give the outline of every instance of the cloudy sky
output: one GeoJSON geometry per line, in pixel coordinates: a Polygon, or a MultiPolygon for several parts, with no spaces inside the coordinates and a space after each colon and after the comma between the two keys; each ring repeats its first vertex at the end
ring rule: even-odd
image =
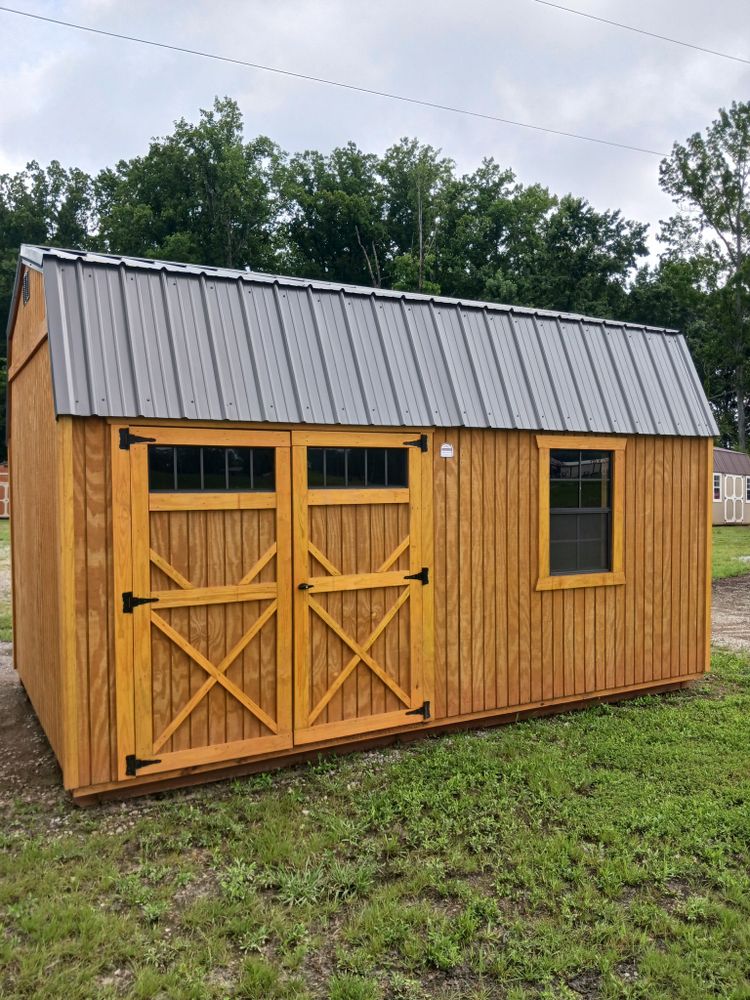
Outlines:
{"type": "MultiPolygon", "coordinates": [[[[30,12],[479,111],[661,151],[709,123],[720,106],[750,97],[750,66],[617,29],[525,0],[377,0],[126,0],[5,0],[9,5],[30,12]]],[[[45,163],[54,158],[90,171],[145,150],[150,137],[167,133],[176,117],[192,119],[219,94],[237,98],[244,115],[247,135],[266,133],[288,150],[327,149],[351,139],[365,149],[379,152],[402,136],[415,136],[440,148],[468,171],[486,155],[512,167],[523,182],[541,181],[556,192],[584,195],[599,209],[616,208],[655,227],[672,208],[658,188],[658,157],[460,116],[54,26],[0,11],[0,172],[20,169],[30,158],[45,163]]],[[[563,0],[570,7],[750,59],[750,3],[742,0],[563,0]]]]}

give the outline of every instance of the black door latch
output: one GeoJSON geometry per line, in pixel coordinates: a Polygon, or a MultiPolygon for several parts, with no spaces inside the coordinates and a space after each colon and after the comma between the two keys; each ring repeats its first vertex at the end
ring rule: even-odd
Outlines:
{"type": "Polygon", "coordinates": [[[309,583],[303,582],[298,585],[298,589],[302,591],[305,591],[313,589],[313,585],[309,583]]]}

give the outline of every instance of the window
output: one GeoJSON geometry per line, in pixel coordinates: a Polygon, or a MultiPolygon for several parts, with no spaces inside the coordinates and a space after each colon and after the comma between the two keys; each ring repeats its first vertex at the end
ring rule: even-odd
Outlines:
{"type": "Polygon", "coordinates": [[[624,458],[626,440],[618,438],[602,438],[567,435],[540,435],[537,439],[539,450],[539,569],[538,590],[624,584],[623,555],[624,458]]]}
{"type": "Polygon", "coordinates": [[[557,575],[572,573],[607,572],[611,570],[611,452],[555,449],[550,452],[550,574],[557,575]]]}
{"type": "Polygon", "coordinates": [[[207,446],[178,446],[150,445],[149,450],[149,487],[152,492],[247,491],[275,491],[274,448],[250,447],[231,448],[207,446]]]}
{"type": "Polygon", "coordinates": [[[750,503],[750,475],[746,479],[746,486],[745,497],[746,501],[750,503]]]}
{"type": "Polygon", "coordinates": [[[403,488],[408,485],[407,450],[399,448],[355,448],[309,447],[307,451],[308,483],[309,488],[342,488],[346,489],[403,488]]]}
{"type": "Polygon", "coordinates": [[[713,474],[713,501],[721,501],[722,497],[721,478],[721,474],[713,474]]]}

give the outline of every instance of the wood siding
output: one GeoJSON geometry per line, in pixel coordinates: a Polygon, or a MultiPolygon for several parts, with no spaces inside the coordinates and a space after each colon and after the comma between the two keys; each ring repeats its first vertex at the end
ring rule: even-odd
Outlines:
{"type": "Polygon", "coordinates": [[[706,654],[707,558],[707,518],[710,452],[705,439],[629,437],[625,454],[624,549],[626,582],[620,586],[537,592],[538,558],[537,448],[534,433],[461,430],[435,434],[434,460],[435,506],[435,715],[446,719],[590,695],[660,681],[675,680],[707,670],[706,654]],[[456,457],[440,459],[440,444],[452,443],[456,457]]]}
{"type": "MultiPolygon", "coordinates": [[[[459,721],[463,717],[520,711],[527,706],[579,700],[610,691],[678,681],[707,669],[707,588],[710,452],[706,439],[628,438],[625,462],[625,585],[538,593],[537,448],[533,432],[435,431],[433,452],[434,504],[427,516],[434,518],[434,557],[430,560],[434,607],[425,600],[426,616],[434,612],[434,677],[432,726],[459,721]],[[439,458],[443,441],[454,445],[455,458],[439,458]]],[[[114,612],[109,426],[101,419],[73,420],[73,467],[75,484],[76,668],[79,695],[78,750],[79,788],[105,786],[117,781],[114,643],[114,612]]],[[[356,741],[356,736],[327,740],[334,745],[356,741]]],[[[268,761],[300,751],[265,754],[268,761]]],[[[431,624],[424,637],[432,646],[431,624]]]]}
{"type": "Polygon", "coordinates": [[[29,274],[30,299],[26,304],[19,302],[9,348],[9,440],[10,474],[13,486],[12,553],[14,664],[52,748],[62,764],[65,755],[64,687],[60,650],[59,578],[58,457],[59,428],[55,421],[42,282],[40,275],[32,270],[29,274]]]}

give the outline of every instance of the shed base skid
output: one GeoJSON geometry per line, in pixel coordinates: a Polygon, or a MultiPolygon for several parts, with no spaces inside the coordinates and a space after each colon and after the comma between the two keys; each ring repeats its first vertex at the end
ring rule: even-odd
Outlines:
{"type": "Polygon", "coordinates": [[[82,807],[90,807],[104,801],[119,800],[287,768],[314,760],[321,755],[336,756],[343,755],[468,729],[481,729],[589,708],[599,704],[610,704],[643,696],[671,692],[683,689],[706,676],[707,671],[684,676],[679,680],[661,680],[633,687],[614,689],[604,694],[562,699],[506,709],[489,711],[449,720],[438,720],[407,730],[400,728],[376,735],[366,734],[345,742],[327,741],[261,756],[252,759],[183,769],[180,773],[147,775],[127,781],[72,789],[73,802],[82,807]]]}

